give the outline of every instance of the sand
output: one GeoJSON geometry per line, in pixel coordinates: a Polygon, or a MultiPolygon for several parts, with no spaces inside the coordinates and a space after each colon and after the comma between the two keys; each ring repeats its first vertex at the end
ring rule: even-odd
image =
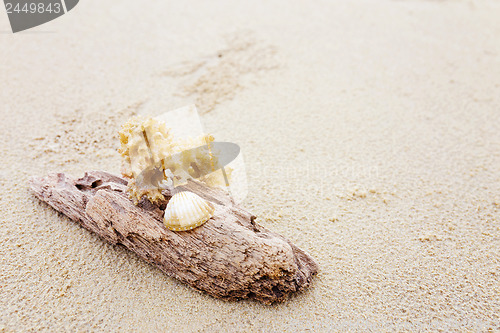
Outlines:
{"type": "Polygon", "coordinates": [[[132,1],[108,2],[84,0],[67,15],[25,33],[11,34],[5,12],[0,9],[0,71],[1,75],[0,170],[0,331],[276,331],[411,331],[423,330],[500,331],[500,19],[500,3],[493,1],[258,1],[247,2],[223,1],[132,1]],[[131,114],[157,114],[197,102],[205,128],[218,139],[239,143],[244,153],[250,193],[243,204],[258,215],[260,224],[286,236],[317,259],[321,269],[310,289],[281,304],[266,306],[250,301],[224,302],[199,293],[169,277],[120,246],[111,246],[35,199],[28,191],[27,178],[61,170],[79,177],[85,170],[99,169],[118,173],[120,168],[116,131],[131,114]]]}

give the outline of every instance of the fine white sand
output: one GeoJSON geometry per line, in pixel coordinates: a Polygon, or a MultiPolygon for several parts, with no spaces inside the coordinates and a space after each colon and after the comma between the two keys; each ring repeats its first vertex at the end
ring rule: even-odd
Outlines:
{"type": "Polygon", "coordinates": [[[320,1],[110,1],[82,0],[75,9],[58,19],[23,33],[11,34],[5,11],[0,10],[1,119],[0,126],[0,331],[258,331],[397,330],[500,330],[500,3],[496,1],[320,1]],[[317,260],[321,268],[311,287],[282,304],[266,306],[250,301],[224,302],[199,293],[169,277],[124,248],[109,245],[34,198],[28,191],[27,178],[60,170],[79,177],[86,170],[99,169],[118,173],[120,169],[116,131],[131,114],[157,114],[197,102],[206,129],[218,139],[239,143],[244,153],[250,193],[243,204],[258,215],[260,224],[289,238],[317,260]]]}

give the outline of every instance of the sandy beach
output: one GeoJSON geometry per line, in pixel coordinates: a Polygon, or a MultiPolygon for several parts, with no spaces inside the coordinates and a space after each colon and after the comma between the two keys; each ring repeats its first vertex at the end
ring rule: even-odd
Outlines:
{"type": "Polygon", "coordinates": [[[263,1],[82,1],[63,17],[27,31],[11,34],[6,12],[0,9],[0,116],[0,157],[0,332],[83,331],[132,332],[192,332],[463,331],[500,331],[500,3],[496,1],[263,1]],[[265,305],[252,301],[225,302],[200,293],[168,276],[123,247],[110,245],[35,198],[29,191],[28,178],[58,171],[81,177],[88,169],[120,173],[118,129],[132,115],[156,115],[193,103],[198,106],[204,128],[218,140],[238,143],[244,154],[249,194],[242,204],[258,216],[257,223],[283,235],[310,254],[320,266],[311,286],[281,304],[265,305]]]}

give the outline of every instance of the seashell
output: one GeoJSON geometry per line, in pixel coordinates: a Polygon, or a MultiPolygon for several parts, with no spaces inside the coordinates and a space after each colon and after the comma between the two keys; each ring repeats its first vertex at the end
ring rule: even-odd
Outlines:
{"type": "Polygon", "coordinates": [[[201,225],[210,219],[213,215],[215,209],[213,205],[193,192],[183,191],[174,195],[170,200],[165,211],[164,220],[164,224],[167,229],[178,231],[191,230],[201,225]]]}

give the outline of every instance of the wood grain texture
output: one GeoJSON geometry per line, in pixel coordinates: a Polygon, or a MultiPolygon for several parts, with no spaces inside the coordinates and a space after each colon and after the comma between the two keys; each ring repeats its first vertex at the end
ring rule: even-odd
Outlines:
{"type": "Polygon", "coordinates": [[[267,304],[285,300],[288,295],[308,287],[318,267],[312,258],[285,238],[262,227],[255,223],[255,216],[238,206],[222,191],[192,181],[183,187],[214,203],[216,209],[213,217],[203,225],[193,230],[178,232],[167,230],[162,223],[163,210],[170,197],[169,193],[165,193],[167,200],[158,207],[151,204],[147,200],[134,205],[125,192],[127,181],[120,177],[101,171],[94,171],[77,180],[60,173],[30,180],[31,189],[38,198],[112,244],[122,244],[169,275],[195,288],[216,297],[229,300],[251,298],[267,304]]]}

